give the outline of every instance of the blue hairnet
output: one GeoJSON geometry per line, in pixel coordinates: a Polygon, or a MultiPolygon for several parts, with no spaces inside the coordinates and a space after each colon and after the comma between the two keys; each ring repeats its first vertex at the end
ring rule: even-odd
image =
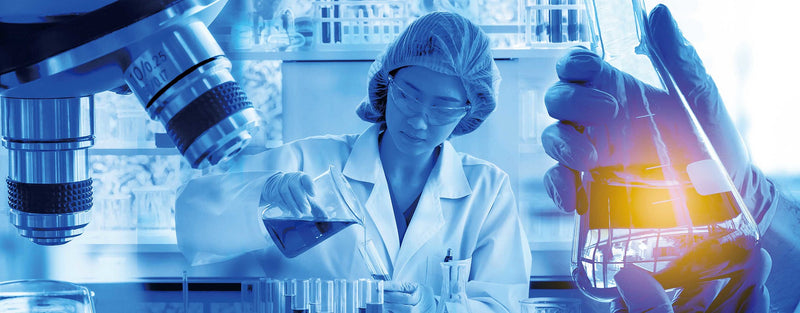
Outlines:
{"type": "Polygon", "coordinates": [[[359,117],[368,122],[381,122],[385,120],[386,95],[389,74],[393,71],[406,66],[420,66],[444,74],[460,77],[472,109],[458,124],[454,130],[452,135],[462,135],[474,131],[488,116],[495,108],[500,75],[490,51],[488,37],[482,30],[465,18],[457,14],[445,12],[433,12],[420,17],[410,24],[398,38],[387,47],[371,66],[368,76],[368,96],[356,110],[359,117]]]}

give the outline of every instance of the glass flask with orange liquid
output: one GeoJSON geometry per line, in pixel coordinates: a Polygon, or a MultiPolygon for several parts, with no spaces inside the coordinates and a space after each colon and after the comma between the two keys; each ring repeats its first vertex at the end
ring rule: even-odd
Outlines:
{"type": "Polygon", "coordinates": [[[589,136],[608,158],[599,161],[599,166],[582,174],[582,188],[587,200],[579,204],[579,211],[586,211],[577,218],[571,269],[573,277],[580,290],[589,297],[602,301],[609,301],[620,296],[613,276],[625,266],[637,266],[653,273],[665,289],[679,288],[682,284],[739,260],[758,247],[759,234],[755,223],[693,112],[655,52],[646,31],[647,21],[646,6],[644,0],[587,0],[587,10],[591,16],[592,50],[613,66],[631,75],[649,86],[640,85],[640,94],[630,93],[618,99],[620,109],[613,125],[600,129],[586,129],[589,136]]]}

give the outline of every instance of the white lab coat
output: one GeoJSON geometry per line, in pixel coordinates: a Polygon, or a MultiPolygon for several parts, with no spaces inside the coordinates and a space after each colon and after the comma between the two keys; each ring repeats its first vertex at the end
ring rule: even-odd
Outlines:
{"type": "Polygon", "coordinates": [[[252,244],[230,243],[232,247],[220,254],[229,254],[236,250],[260,248],[258,254],[268,277],[324,278],[363,278],[370,277],[357,247],[364,237],[373,241],[394,280],[417,282],[431,287],[438,296],[441,290],[441,264],[449,247],[453,250],[454,260],[472,258],[470,277],[467,287],[472,312],[518,312],[520,299],[528,297],[531,255],[507,174],[491,163],[455,151],[449,142],[444,143],[439,157],[425,185],[402,244],[399,240],[387,182],[379,157],[378,142],[382,124],[375,124],[360,135],[322,136],[295,141],[258,155],[244,157],[233,171],[238,173],[198,178],[189,182],[177,201],[177,231],[180,249],[188,254],[216,249],[197,246],[207,244],[225,250],[225,242],[209,243],[219,237],[210,229],[199,234],[186,232],[191,228],[197,229],[197,224],[190,219],[203,219],[192,212],[205,211],[223,212],[217,206],[251,211],[240,222],[229,224],[232,229],[221,229],[212,223],[206,224],[223,232],[248,232],[252,244]],[[328,170],[329,164],[340,167],[355,193],[366,209],[365,227],[351,226],[304,253],[292,259],[285,258],[271,242],[263,226],[257,218],[260,193],[266,178],[276,171],[303,171],[314,177],[328,170]],[[180,227],[188,223],[193,227],[180,227]]]}

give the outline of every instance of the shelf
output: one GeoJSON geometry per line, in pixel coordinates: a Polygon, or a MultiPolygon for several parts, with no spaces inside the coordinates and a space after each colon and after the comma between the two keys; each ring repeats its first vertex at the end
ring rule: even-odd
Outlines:
{"type": "MultiPolygon", "coordinates": [[[[378,54],[382,51],[378,50],[328,50],[306,51],[269,51],[263,50],[257,48],[230,50],[226,54],[232,60],[264,60],[299,61],[373,61],[378,54]]],[[[566,50],[575,45],[574,43],[566,43],[562,44],[542,44],[541,47],[512,49],[514,48],[502,49],[493,49],[493,55],[495,59],[543,58],[549,58],[558,57],[564,54],[566,50]]]]}

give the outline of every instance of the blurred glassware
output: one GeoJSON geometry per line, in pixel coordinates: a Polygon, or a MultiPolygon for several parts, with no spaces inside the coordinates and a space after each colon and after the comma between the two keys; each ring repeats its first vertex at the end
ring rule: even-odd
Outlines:
{"type": "Polygon", "coordinates": [[[125,194],[103,195],[95,197],[95,202],[92,209],[92,217],[93,223],[97,223],[98,229],[111,230],[129,230],[136,229],[138,220],[137,214],[131,204],[131,194],[125,194]]]}
{"type": "Polygon", "coordinates": [[[341,1],[314,1],[314,20],[315,24],[314,31],[314,48],[318,50],[381,50],[404,30],[410,19],[408,2],[396,0],[382,0],[364,1],[345,0],[341,1]]]}
{"type": "Polygon", "coordinates": [[[131,190],[133,195],[133,210],[138,213],[138,229],[175,229],[175,189],[167,186],[143,186],[131,190]]]}
{"type": "Polygon", "coordinates": [[[480,24],[479,17],[480,11],[479,0],[428,0],[424,2],[432,5],[429,10],[432,11],[444,11],[456,13],[476,23],[480,24]]]}
{"type": "Polygon", "coordinates": [[[140,109],[131,110],[119,109],[117,111],[118,138],[124,147],[133,147],[133,148],[146,146],[147,132],[148,131],[147,122],[148,118],[146,112],[140,109]]]}
{"type": "Polygon", "coordinates": [[[467,303],[466,284],[469,278],[471,259],[463,260],[452,260],[441,262],[442,274],[442,283],[441,298],[436,311],[438,313],[467,313],[471,312],[467,303]]]}
{"type": "Polygon", "coordinates": [[[580,300],[576,299],[564,298],[536,297],[538,298],[531,298],[520,300],[521,309],[521,313],[580,313],[580,300]]]}
{"type": "Polygon", "coordinates": [[[519,23],[524,44],[529,47],[538,48],[564,48],[578,44],[588,45],[590,38],[590,24],[586,6],[584,0],[520,0],[522,5],[519,9],[520,16],[519,23]]]}
{"type": "Polygon", "coordinates": [[[19,280],[0,283],[0,312],[39,313],[61,312],[78,313],[94,313],[94,293],[86,287],[67,282],[48,280],[19,280]]]}
{"type": "Polygon", "coordinates": [[[296,31],[295,24],[295,16],[291,9],[284,9],[281,13],[272,23],[273,27],[266,28],[270,31],[265,41],[267,46],[267,50],[288,51],[294,51],[305,45],[306,38],[303,35],[296,31]]]}

